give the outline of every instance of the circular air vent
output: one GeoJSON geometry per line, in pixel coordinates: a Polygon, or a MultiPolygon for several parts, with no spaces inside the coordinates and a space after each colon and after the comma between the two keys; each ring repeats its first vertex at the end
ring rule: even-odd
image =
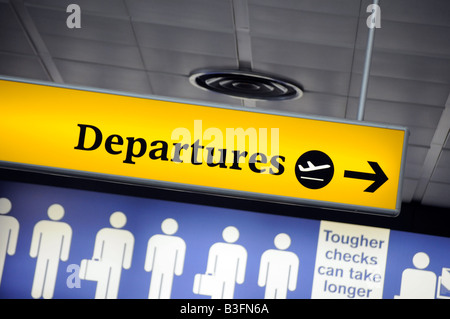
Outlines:
{"type": "Polygon", "coordinates": [[[302,89],[295,85],[284,80],[274,78],[274,77],[257,73],[234,70],[208,70],[196,72],[190,76],[191,83],[198,87],[206,90],[228,95],[232,97],[261,100],[283,100],[300,98],[303,94],[302,89]]]}

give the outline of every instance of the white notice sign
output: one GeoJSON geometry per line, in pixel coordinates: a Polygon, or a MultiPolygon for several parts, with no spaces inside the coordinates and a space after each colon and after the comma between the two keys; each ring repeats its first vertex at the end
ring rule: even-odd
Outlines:
{"type": "Polygon", "coordinates": [[[328,298],[359,299],[373,299],[382,298],[385,275],[385,271],[389,239],[389,229],[322,221],[320,226],[311,298],[323,299],[328,298]]]}

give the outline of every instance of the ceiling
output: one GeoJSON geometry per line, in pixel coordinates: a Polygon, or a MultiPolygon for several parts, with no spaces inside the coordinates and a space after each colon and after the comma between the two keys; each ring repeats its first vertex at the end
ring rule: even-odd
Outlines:
{"type": "MultiPolygon", "coordinates": [[[[365,53],[369,29],[366,24],[368,0],[349,0],[0,0],[0,75],[10,76],[143,94],[148,94],[247,107],[258,110],[270,110],[355,120],[357,116],[365,53]],[[201,68],[251,69],[289,79],[301,85],[306,92],[301,99],[289,101],[258,101],[238,99],[198,89],[189,82],[189,74],[201,68]],[[81,28],[68,29],[66,7],[73,2],[81,7],[81,28]]],[[[364,121],[407,126],[411,133],[408,145],[403,194],[403,201],[450,208],[450,0],[383,0],[379,3],[381,10],[381,27],[376,30],[364,121]]]]}

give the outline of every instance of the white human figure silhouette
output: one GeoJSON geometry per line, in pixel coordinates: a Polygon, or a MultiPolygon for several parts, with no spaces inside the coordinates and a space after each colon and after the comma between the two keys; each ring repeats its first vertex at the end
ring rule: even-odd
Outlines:
{"type": "Polygon", "coordinates": [[[247,259],[247,250],[242,246],[234,243],[239,239],[239,232],[237,228],[233,226],[229,226],[224,229],[222,234],[223,238],[226,243],[219,242],[212,245],[209,251],[206,273],[216,277],[215,285],[217,285],[211,295],[211,299],[232,299],[234,295],[235,283],[241,284],[244,282],[247,259]]]}
{"type": "Polygon", "coordinates": [[[30,255],[33,259],[37,257],[36,268],[31,292],[32,298],[39,298],[52,299],[59,265],[59,260],[66,261],[68,260],[72,236],[72,229],[66,222],[59,222],[63,217],[65,213],[63,206],[57,204],[53,204],[47,209],[48,217],[52,220],[43,220],[36,223],[33,232],[30,250],[30,255]]]}
{"type": "Polygon", "coordinates": [[[417,252],[413,258],[413,265],[417,268],[408,268],[403,271],[399,296],[394,296],[395,299],[434,299],[435,297],[437,277],[435,273],[431,271],[424,270],[429,264],[430,260],[428,255],[423,252],[417,252]]]}
{"type": "Polygon", "coordinates": [[[299,268],[299,260],[297,255],[292,252],[286,251],[284,250],[290,247],[291,241],[290,236],[284,233],[279,233],[274,240],[274,244],[277,249],[269,249],[264,252],[261,257],[260,267],[258,281],[258,285],[261,287],[266,286],[264,299],[286,299],[287,295],[287,290],[294,291],[297,285],[298,272],[299,268]]]}
{"type": "MultiPolygon", "coordinates": [[[[16,249],[19,230],[19,224],[16,218],[9,216],[0,216],[0,286],[1,283],[4,266],[6,255],[7,254],[11,256],[15,254],[16,249]]],[[[9,213],[12,207],[10,200],[6,198],[0,198],[0,215],[5,215],[9,213]]]]}
{"type": "Polygon", "coordinates": [[[185,242],[182,238],[172,235],[176,233],[178,229],[178,223],[173,218],[166,218],[161,225],[161,229],[165,235],[159,234],[152,236],[148,242],[144,269],[148,272],[152,271],[151,281],[150,285],[148,299],[170,299],[174,275],[180,276],[183,272],[184,263],[186,248],[185,242]]]}
{"type": "Polygon", "coordinates": [[[134,237],[131,232],[120,228],[124,227],[127,221],[126,215],[121,212],[114,212],[110,217],[110,223],[113,228],[103,228],[97,233],[96,238],[93,255],[93,259],[97,259],[108,266],[108,275],[98,279],[95,297],[97,299],[117,299],[122,269],[130,269],[134,246],[134,237]]]}

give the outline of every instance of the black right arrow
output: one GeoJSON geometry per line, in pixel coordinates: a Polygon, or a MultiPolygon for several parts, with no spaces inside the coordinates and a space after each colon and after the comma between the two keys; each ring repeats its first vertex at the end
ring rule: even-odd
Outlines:
{"type": "Polygon", "coordinates": [[[375,173],[368,173],[352,171],[344,171],[344,177],[349,178],[359,179],[366,180],[370,180],[374,182],[367,188],[363,192],[369,192],[373,193],[389,179],[387,177],[377,162],[368,161],[369,164],[374,172],[375,173]]]}

